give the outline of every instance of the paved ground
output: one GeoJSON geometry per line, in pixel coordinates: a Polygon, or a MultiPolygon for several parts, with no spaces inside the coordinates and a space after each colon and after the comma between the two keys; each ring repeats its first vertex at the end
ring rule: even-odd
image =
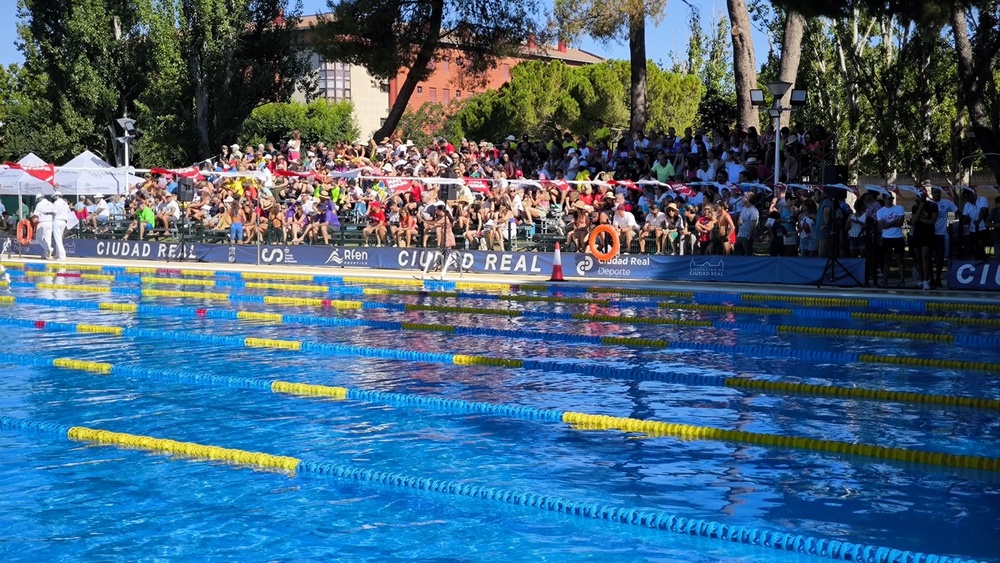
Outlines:
{"type": "MultiPolygon", "coordinates": [[[[1000,302],[1000,293],[995,292],[904,289],[822,287],[768,284],[700,283],[681,281],[672,282],[643,280],[598,280],[587,278],[566,277],[567,283],[592,287],[626,287],[636,289],[647,289],[790,295],[816,297],[912,299],[923,301],[954,302],[1000,302]]],[[[280,265],[248,265],[242,264],[165,261],[129,260],[102,258],[71,258],[62,263],[70,270],[75,265],[92,265],[127,267],[150,267],[176,269],[259,272],[337,276],[352,276],[378,278],[388,280],[420,278],[421,272],[414,270],[398,270],[280,265]]],[[[459,277],[450,273],[445,280],[513,284],[533,284],[548,283],[547,278],[541,276],[482,274],[465,274],[459,277]]],[[[15,256],[3,260],[16,262],[45,263],[40,258],[25,255],[21,260],[15,256]]]]}

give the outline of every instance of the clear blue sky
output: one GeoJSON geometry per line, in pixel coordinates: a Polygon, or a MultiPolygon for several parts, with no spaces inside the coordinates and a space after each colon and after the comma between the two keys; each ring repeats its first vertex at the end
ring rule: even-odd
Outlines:
{"type": "MultiPolygon", "coordinates": [[[[688,23],[689,9],[682,1],[668,2],[666,19],[658,28],[647,28],[647,53],[649,58],[669,66],[671,62],[670,54],[673,50],[683,59],[689,34],[688,23]]],[[[0,19],[0,64],[6,65],[23,61],[23,57],[15,46],[16,34],[15,0],[0,0],[0,8],[6,8],[4,17],[0,19]]],[[[602,45],[585,38],[574,46],[606,58],[628,59],[627,44],[602,45]]],[[[724,17],[726,7],[724,0],[691,0],[691,4],[700,8],[703,28],[710,32],[710,19],[724,17]]],[[[767,56],[768,45],[767,38],[758,30],[753,30],[758,63],[762,62],[767,56]]],[[[314,14],[328,11],[326,0],[303,0],[304,14],[314,14]]]]}

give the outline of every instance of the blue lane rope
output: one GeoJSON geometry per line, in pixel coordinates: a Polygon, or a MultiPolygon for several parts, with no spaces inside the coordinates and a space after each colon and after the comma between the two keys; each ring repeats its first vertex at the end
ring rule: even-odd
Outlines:
{"type": "MultiPolygon", "coordinates": [[[[549,332],[513,331],[483,333],[464,327],[456,327],[455,334],[483,335],[518,338],[525,338],[585,344],[601,344],[601,338],[581,335],[569,335],[549,332]]],[[[770,335],[782,334],[779,325],[764,323],[715,321],[711,323],[711,328],[723,330],[737,330],[770,335]]],[[[1000,347],[1000,335],[976,335],[972,336],[955,334],[950,339],[951,344],[968,348],[984,348],[992,350],[1000,347]]],[[[842,320],[854,325],[854,320],[850,312],[800,308],[791,310],[792,316],[801,318],[830,319],[842,320]]],[[[524,310],[518,313],[519,318],[531,320],[560,320],[573,321],[580,320],[572,313],[557,313],[548,311],[524,310]]],[[[400,311],[406,310],[406,304],[365,300],[362,304],[362,309],[377,309],[400,311]]],[[[227,300],[236,303],[266,303],[265,295],[230,293],[227,300]]],[[[141,289],[112,287],[110,293],[116,294],[141,295],[141,289]]],[[[51,306],[60,306],[58,300],[49,300],[44,303],[51,306]]],[[[470,293],[458,293],[464,298],[475,298],[476,294],[470,293]]],[[[18,297],[16,301],[26,303],[29,298],[18,297]]],[[[497,295],[485,294],[487,298],[498,299],[497,295]]],[[[32,288],[31,283],[17,287],[32,288]]],[[[628,317],[623,317],[620,322],[628,323],[628,317]]],[[[648,308],[658,308],[654,301],[648,308]]],[[[390,327],[385,327],[399,331],[399,327],[390,327]]],[[[805,336],[818,336],[806,332],[805,336]]],[[[362,292],[364,288],[352,288],[362,292]]],[[[336,288],[330,288],[332,294],[336,288]]],[[[638,308],[646,308],[645,304],[638,308]]]]}
{"type": "MultiPolygon", "coordinates": [[[[809,555],[833,560],[872,563],[965,563],[969,560],[808,536],[748,526],[735,526],[713,521],[680,517],[661,510],[615,506],[592,502],[577,501],[554,495],[538,494],[488,486],[381,471],[335,463],[289,458],[296,462],[295,471],[299,474],[308,474],[367,484],[423,491],[483,500],[510,505],[528,507],[550,512],[606,521],[762,548],[809,555]]],[[[61,437],[68,440],[71,430],[76,427],[43,421],[36,421],[0,416],[0,430],[28,432],[61,437]]]]}
{"type": "MultiPolygon", "coordinates": [[[[522,367],[637,381],[656,381],[689,385],[723,386],[726,378],[720,375],[654,372],[644,368],[623,368],[591,363],[585,364],[553,360],[525,359],[522,367]]],[[[749,357],[785,358],[820,363],[850,364],[862,362],[862,353],[803,349],[795,347],[747,346],[687,342],[671,344],[673,350],[691,350],[749,357]]],[[[303,341],[301,349],[341,356],[346,355],[438,363],[451,363],[455,355],[355,346],[335,345],[303,341]]],[[[498,336],[564,342],[572,344],[599,344],[602,337],[554,333],[516,329],[493,329],[482,327],[455,327],[455,334],[479,336],[498,336]]],[[[282,315],[283,319],[319,326],[362,326],[390,330],[403,330],[403,323],[395,321],[380,321],[306,315],[282,315]]],[[[200,317],[232,320],[238,318],[239,311],[227,309],[204,309],[137,304],[136,312],[188,317],[200,317]]],[[[170,333],[179,341],[204,341],[242,345],[243,338],[174,331],[170,333]]],[[[62,307],[93,309],[94,303],[17,297],[17,303],[34,303],[62,307]]],[[[152,337],[168,334],[162,331],[124,327],[122,336],[139,336],[152,337]]],[[[73,332],[75,325],[67,323],[45,323],[45,328],[73,332]]],[[[0,323],[24,327],[33,326],[34,321],[22,321],[10,318],[0,318],[0,323]]],[[[238,300],[249,302],[263,302],[265,296],[241,295],[238,300]]],[[[970,345],[988,345],[993,341],[985,337],[967,340],[970,345]]],[[[402,307],[402,304],[378,304],[402,307]]]]}
{"type": "MultiPolygon", "coordinates": [[[[923,301],[882,298],[867,298],[868,304],[865,311],[882,310],[887,311],[928,312],[927,303],[923,301]]],[[[692,301],[709,304],[736,304],[740,303],[757,304],[768,301],[759,299],[747,300],[744,293],[699,291],[693,293],[692,301]]],[[[363,289],[345,282],[343,276],[330,276],[312,275],[312,282],[339,286],[335,290],[331,287],[331,292],[353,295],[363,294],[363,289]]],[[[551,285],[547,286],[547,293],[572,295],[601,293],[599,287],[575,285],[551,285]]],[[[245,287],[245,282],[241,281],[244,273],[224,271],[212,271],[215,277],[225,277],[232,281],[225,282],[217,281],[216,285],[222,287],[245,287]]],[[[100,271],[121,277],[115,281],[141,282],[141,277],[127,272],[127,268],[121,267],[103,266],[100,271]]],[[[456,291],[458,283],[433,280],[424,280],[424,288],[430,291],[456,291]]],[[[659,306],[659,301],[651,300],[623,301],[612,299],[612,306],[628,306],[638,308],[654,308],[659,306]]],[[[24,270],[47,271],[46,264],[24,263],[24,270]]],[[[472,294],[463,294],[478,299],[501,298],[496,294],[472,294]]],[[[23,276],[23,272],[16,270],[9,270],[12,276],[23,276]]],[[[256,273],[250,272],[245,274],[253,281],[257,281],[256,273]]],[[[781,296],[775,295],[770,302],[784,302],[781,296]]],[[[809,317],[809,313],[803,313],[802,317],[809,317]]],[[[174,274],[162,273],[163,277],[174,274]]],[[[72,270],[72,266],[68,266],[64,269],[72,270]]],[[[392,279],[387,279],[387,283],[392,283],[392,279]]],[[[538,284],[528,284],[534,287],[538,284]]]]}

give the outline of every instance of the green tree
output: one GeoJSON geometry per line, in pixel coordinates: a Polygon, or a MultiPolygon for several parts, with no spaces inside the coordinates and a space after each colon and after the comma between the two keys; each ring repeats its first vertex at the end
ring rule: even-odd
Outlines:
{"type": "MultiPolygon", "coordinates": [[[[574,68],[560,62],[550,63],[535,61],[522,63],[512,68],[512,79],[498,91],[484,93],[470,98],[447,122],[456,124],[450,129],[457,136],[497,140],[513,133],[526,133],[537,139],[569,131],[575,135],[592,133],[597,119],[614,129],[626,129],[629,121],[630,62],[617,60],[574,68]]],[[[651,61],[647,69],[649,100],[649,127],[664,130],[670,126],[682,128],[693,123],[701,93],[701,83],[695,76],[664,71],[651,61]]]]}
{"type": "Polygon", "coordinates": [[[308,57],[301,47],[298,30],[300,8],[286,0],[144,0],[152,3],[148,13],[156,31],[146,39],[153,45],[157,55],[150,69],[152,75],[158,78],[159,91],[171,94],[162,96],[152,92],[146,106],[152,110],[143,120],[156,118],[156,111],[184,116],[184,127],[170,127],[171,134],[182,132],[193,141],[181,145],[188,160],[202,159],[213,154],[213,148],[234,139],[244,121],[257,106],[267,103],[288,101],[297,87],[304,85],[309,66],[308,57]]]}
{"type": "MultiPolygon", "coordinates": [[[[728,132],[735,126],[737,119],[735,87],[730,60],[730,47],[728,26],[724,18],[716,18],[714,23],[715,31],[711,38],[700,34],[696,43],[707,46],[700,51],[704,57],[699,66],[698,76],[704,87],[704,94],[701,98],[695,123],[704,130],[711,132],[721,131],[728,132]]],[[[700,23],[692,28],[700,33],[700,23]]],[[[689,59],[694,57],[689,49],[689,59]]],[[[692,41],[696,40],[693,31],[692,41]]]]}
{"type": "Polygon", "coordinates": [[[759,130],[759,115],[756,108],[750,102],[750,90],[757,88],[757,67],[753,41],[751,35],[751,27],[746,0],[727,0],[728,12],[730,17],[734,75],[736,86],[737,109],[739,125],[742,130],[753,126],[759,130]]]}
{"type": "Polygon", "coordinates": [[[35,115],[38,125],[53,130],[43,151],[56,160],[63,160],[86,148],[104,153],[109,141],[106,127],[128,109],[130,101],[147,86],[143,70],[148,60],[145,43],[137,38],[140,26],[139,11],[134,3],[124,0],[18,0],[20,46],[25,58],[25,72],[41,79],[26,85],[26,95],[44,102],[37,107],[48,111],[35,115]]]}
{"type": "MultiPolygon", "coordinates": [[[[449,117],[446,124],[448,130],[451,134],[447,137],[454,142],[458,138],[464,137],[482,140],[498,140],[509,134],[503,131],[511,131],[512,110],[506,103],[508,98],[502,90],[487,90],[466,100],[458,111],[449,117]]],[[[510,87],[508,83],[504,88],[510,87]]]]}
{"type": "Polygon", "coordinates": [[[401,138],[411,140],[418,146],[430,146],[434,138],[441,136],[442,131],[448,118],[447,110],[444,104],[433,102],[425,102],[415,111],[407,110],[401,118],[397,128],[401,138]]]}
{"type": "Polygon", "coordinates": [[[665,15],[666,0],[555,0],[554,21],[564,35],[575,37],[584,34],[604,43],[627,41],[629,46],[630,132],[635,133],[647,129],[649,100],[647,89],[647,61],[645,32],[647,18],[657,25],[665,15]]]}
{"type": "Polygon", "coordinates": [[[212,155],[211,148],[234,138],[245,119],[258,104],[287,100],[308,71],[308,60],[298,44],[297,12],[284,0],[19,0],[19,31],[26,72],[35,78],[25,84],[26,94],[38,102],[35,125],[47,128],[45,151],[58,161],[88,147],[99,152],[110,143],[107,127],[127,112],[137,119],[140,136],[133,146],[137,164],[166,165],[189,163],[212,155]]]}
{"type": "MultiPolygon", "coordinates": [[[[647,126],[650,131],[665,131],[669,126],[681,130],[694,124],[696,119],[699,103],[703,95],[703,87],[701,81],[692,74],[665,71],[652,61],[647,61],[648,91],[649,101],[647,126]]],[[[623,61],[610,61],[609,65],[616,70],[623,87],[627,90],[629,69],[623,61]]]]}
{"type": "Polygon", "coordinates": [[[243,123],[240,132],[240,140],[244,143],[256,144],[268,142],[276,142],[280,139],[287,139],[293,130],[298,130],[303,138],[332,144],[338,141],[352,143],[356,141],[360,133],[353,117],[353,104],[349,101],[332,102],[324,100],[316,100],[310,103],[270,103],[255,108],[243,123]]]}
{"type": "Polygon", "coordinates": [[[456,53],[463,75],[482,76],[503,57],[520,53],[530,38],[541,40],[544,36],[533,16],[542,11],[538,0],[484,0],[472,3],[456,0],[327,0],[333,15],[321,19],[314,29],[314,49],[327,59],[364,66],[375,78],[386,79],[396,77],[401,69],[406,69],[406,76],[383,126],[373,135],[377,138],[389,136],[396,128],[418,83],[431,76],[436,58],[449,55],[448,50],[456,53]]]}
{"type": "Polygon", "coordinates": [[[924,29],[939,29],[941,25],[950,24],[954,40],[953,46],[957,64],[960,93],[958,101],[959,111],[967,110],[976,143],[981,150],[988,165],[1000,182],[1000,134],[1000,122],[996,82],[993,72],[1000,64],[1000,0],[890,0],[773,0],[778,4],[794,9],[806,15],[821,15],[839,19],[863,11],[875,18],[890,19],[894,18],[905,24],[916,23],[924,29]]]}

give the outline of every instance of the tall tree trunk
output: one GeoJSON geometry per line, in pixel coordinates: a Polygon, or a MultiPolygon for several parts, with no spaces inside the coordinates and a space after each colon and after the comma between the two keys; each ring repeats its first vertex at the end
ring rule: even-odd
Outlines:
{"type": "Polygon", "coordinates": [[[645,16],[631,17],[629,23],[629,42],[630,56],[631,88],[630,95],[631,99],[630,132],[634,134],[645,130],[647,119],[647,66],[645,36],[645,16]]]}
{"type": "MultiPolygon", "coordinates": [[[[933,94],[930,88],[920,89],[920,101],[922,113],[926,118],[921,121],[919,144],[920,168],[917,180],[927,179],[932,171],[934,164],[932,157],[932,149],[938,142],[933,137],[930,118],[935,109],[933,94]]],[[[940,35],[940,29],[932,29],[918,28],[915,40],[919,41],[919,52],[920,56],[918,74],[918,79],[921,83],[929,85],[933,83],[930,68],[933,63],[935,41],[940,35]]]]}
{"type": "Polygon", "coordinates": [[[431,9],[431,17],[429,21],[429,34],[419,50],[412,66],[407,73],[406,77],[397,93],[396,98],[383,125],[373,133],[373,138],[377,141],[390,136],[398,125],[411,97],[439,46],[441,29],[444,13],[444,0],[432,0],[431,9]]]}
{"type": "MultiPolygon", "coordinates": [[[[781,58],[778,76],[779,80],[795,85],[801,57],[801,45],[805,29],[806,21],[803,15],[794,11],[789,11],[786,16],[781,51],[781,58]]],[[[790,121],[790,114],[784,112],[781,117],[782,126],[788,125],[790,121]]],[[[782,99],[782,106],[787,108],[791,93],[790,89],[782,99]]]]}
{"type": "MultiPolygon", "coordinates": [[[[968,110],[976,141],[983,153],[985,161],[994,174],[998,182],[1000,182],[1000,143],[987,115],[984,104],[984,81],[992,76],[993,71],[989,64],[995,53],[974,53],[968,34],[965,13],[958,3],[952,10],[952,25],[955,38],[955,47],[958,60],[958,72],[960,88],[965,105],[968,110]],[[979,63],[983,61],[987,61],[985,65],[979,63]]],[[[980,27],[987,26],[987,22],[981,21],[980,27]]]]}
{"type": "Polygon", "coordinates": [[[198,145],[198,159],[208,158],[211,156],[209,140],[208,105],[208,93],[200,62],[200,55],[195,55],[191,57],[191,73],[195,88],[195,96],[194,100],[195,110],[195,122],[198,145]]]}
{"type": "Polygon", "coordinates": [[[750,89],[757,89],[757,72],[754,48],[748,11],[745,0],[727,0],[729,14],[732,27],[732,38],[735,85],[737,97],[739,127],[744,130],[751,126],[760,131],[758,110],[750,102],[750,89]]]}

